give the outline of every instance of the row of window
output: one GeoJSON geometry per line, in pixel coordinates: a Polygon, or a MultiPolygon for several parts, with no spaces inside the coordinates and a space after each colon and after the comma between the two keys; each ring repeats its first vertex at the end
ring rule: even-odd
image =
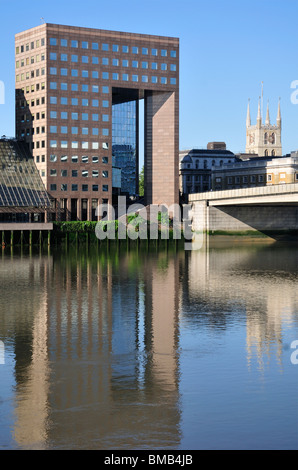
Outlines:
{"type": "Polygon", "coordinates": [[[45,60],[46,57],[44,53],[43,54],[29,57],[19,60],[16,61],[16,68],[18,68],[26,66],[33,65],[34,63],[38,63],[45,60]]]}
{"type": "MultiPolygon", "coordinates": [[[[121,74],[117,73],[102,72],[101,77],[103,80],[107,80],[111,78],[112,80],[119,81],[117,80],[123,81],[127,81],[131,80],[133,82],[138,82],[140,81],[144,83],[149,83],[149,78],[152,84],[160,83],[161,84],[166,84],[170,83],[172,85],[176,85],[177,81],[175,77],[171,77],[168,81],[168,77],[160,77],[154,76],[148,77],[148,75],[144,75],[140,76],[136,74],[128,75],[130,74],[124,73],[121,74]]],[[[79,77],[79,71],[72,69],[71,72],[71,76],[77,78],[79,77]]],[[[86,78],[89,76],[89,72],[84,70],[81,72],[82,78],[86,78]]],[[[50,89],[57,89],[57,82],[50,82],[50,89]]],[[[61,76],[67,76],[68,72],[67,69],[61,69],[61,76]]],[[[92,72],[92,78],[98,78],[98,72],[92,72]]],[[[97,92],[98,86],[93,86],[89,88],[91,88],[93,92],[97,92]]],[[[53,74],[56,75],[56,73],[53,74]]]]}
{"type": "Polygon", "coordinates": [[[24,94],[26,91],[26,94],[30,93],[30,91],[33,92],[43,90],[45,90],[45,82],[40,83],[34,84],[30,86],[23,87],[19,90],[18,88],[17,93],[19,94],[24,94]]]}
{"type": "Polygon", "coordinates": [[[45,75],[45,68],[41,68],[43,69],[32,70],[32,71],[16,75],[16,82],[24,81],[25,79],[27,80],[31,78],[32,79],[36,77],[43,76],[45,75]]]}
{"type": "MultiPolygon", "coordinates": [[[[89,135],[89,128],[87,127],[80,128],[76,126],[72,126],[70,129],[70,133],[73,135],[77,135],[79,134],[84,136],[85,135],[89,135]]],[[[59,132],[59,133],[64,134],[68,134],[68,126],[60,126],[60,128],[58,131],[58,126],[50,126],[49,130],[50,134],[55,134],[59,132]]],[[[102,128],[101,131],[101,135],[104,136],[108,136],[109,134],[109,129],[107,128],[102,128]]],[[[99,135],[99,129],[97,128],[92,128],[92,131],[90,128],[90,132],[94,135],[99,135]]]]}
{"type": "MultiPolygon", "coordinates": [[[[84,141],[80,143],[82,149],[85,150],[89,149],[89,148],[93,150],[97,150],[101,147],[100,146],[99,142],[92,142],[84,141]]],[[[31,148],[32,150],[41,148],[45,148],[45,140],[40,141],[32,142],[31,143],[31,148]]],[[[66,141],[60,141],[59,144],[61,149],[65,149],[69,148],[68,142],[66,141]]],[[[50,140],[49,144],[51,148],[58,148],[58,141],[56,140],[50,140]]],[[[79,149],[79,142],[75,141],[74,141],[70,143],[70,148],[75,149],[79,149]]],[[[109,144],[106,142],[102,142],[101,146],[103,150],[107,150],[109,148],[109,144]]],[[[25,137],[24,130],[18,132],[18,137],[25,137]]],[[[26,135],[30,135],[30,131],[29,129],[28,131],[29,133],[26,135]]]]}
{"type": "Polygon", "coordinates": [[[22,81],[32,79],[36,77],[37,78],[41,76],[45,76],[45,68],[41,68],[43,69],[38,69],[29,71],[25,73],[17,74],[16,77],[16,81],[17,83],[22,81]]]}
{"type": "MultiPolygon", "coordinates": [[[[80,119],[84,121],[88,121],[89,119],[89,113],[80,113],[82,114],[76,113],[69,113],[65,111],[60,112],[59,116],[57,111],[50,111],[50,118],[52,119],[56,119],[59,117],[63,120],[65,120],[69,118],[67,117],[71,117],[72,120],[78,120],[80,119]]],[[[99,114],[97,113],[92,113],[90,116],[90,120],[95,121],[99,121],[99,114]]],[[[105,122],[109,122],[109,115],[107,114],[102,114],[102,121],[105,122]]]]}
{"type": "MultiPolygon", "coordinates": [[[[70,86],[70,90],[73,91],[78,92],[79,90],[80,89],[85,92],[90,90],[94,93],[99,93],[100,89],[101,88],[97,85],[90,86],[86,84],[80,86],[79,88],[79,84],[75,83],[71,83],[70,86]]],[[[68,91],[68,83],[62,82],[60,84],[60,89],[63,91],[68,91]]],[[[102,86],[100,91],[104,94],[108,94],[109,92],[109,87],[107,86],[102,86]]],[[[58,89],[58,85],[57,82],[50,82],[50,88],[53,89],[58,89]]],[[[57,104],[57,101],[56,103],[54,98],[53,100],[49,102],[52,104],[57,104]]]]}
{"type": "MultiPolygon", "coordinates": [[[[99,176],[99,171],[97,170],[92,170],[92,172],[90,175],[90,177],[94,178],[98,178],[99,176]]],[[[60,172],[61,177],[68,177],[68,170],[66,169],[61,169],[60,172]]],[[[81,176],[86,178],[89,177],[89,172],[89,171],[85,169],[81,171],[81,176]]],[[[50,176],[52,177],[56,177],[57,175],[57,169],[50,169],[50,176]]],[[[78,177],[79,175],[79,171],[77,170],[71,170],[71,176],[74,177],[78,177]]],[[[104,170],[103,172],[102,170],[102,177],[104,178],[108,178],[109,176],[108,171],[104,170]]]]}
{"type": "MultiPolygon", "coordinates": [[[[58,158],[56,154],[51,154],[49,160],[52,163],[58,162],[58,158]]],[[[90,163],[94,164],[99,163],[99,157],[97,156],[92,156],[90,159],[90,163]]],[[[89,163],[89,156],[85,155],[81,157],[81,161],[84,165],[89,163]]],[[[72,163],[78,163],[79,161],[79,157],[77,156],[72,156],[71,159],[70,159],[72,163]]],[[[63,155],[60,157],[60,161],[64,163],[68,161],[68,157],[67,155],[63,155]]],[[[102,163],[107,164],[108,162],[108,157],[103,155],[102,159],[102,163]]],[[[37,156],[36,159],[38,158],[39,160],[39,156],[37,156]]]]}
{"type": "MultiPolygon", "coordinates": [[[[231,176],[227,178],[228,183],[229,185],[242,183],[243,184],[247,184],[248,182],[253,183],[264,183],[265,181],[270,182],[274,181],[273,180],[273,176],[272,174],[269,174],[265,175],[256,175],[244,176],[240,177],[240,176],[231,177],[231,176]]],[[[279,176],[280,181],[281,180],[285,180],[286,178],[286,174],[282,172],[279,176]]],[[[214,179],[218,183],[222,181],[222,178],[219,177],[214,179]]],[[[298,173],[296,173],[294,179],[298,181],[298,173]]]]}
{"type": "MultiPolygon", "coordinates": [[[[90,60],[93,65],[97,65],[101,62],[102,65],[106,66],[110,64],[114,66],[121,66],[126,68],[129,67],[129,60],[125,59],[121,59],[115,58],[111,59],[104,57],[100,61],[98,57],[93,56],[89,59],[89,56],[82,56],[80,57],[82,64],[89,64],[90,60]]],[[[131,60],[131,67],[138,68],[149,69],[149,61],[145,61],[131,60]]],[[[164,71],[168,70],[168,65],[170,71],[175,72],[177,68],[176,64],[160,63],[160,70],[164,71]]],[[[70,59],[72,63],[79,63],[79,55],[71,55],[70,59]]],[[[69,58],[68,54],[60,54],[60,61],[67,62],[69,58]]],[[[153,70],[158,70],[158,62],[150,62],[150,68],[153,70]]],[[[57,53],[50,53],[50,60],[56,61],[58,56],[57,53]]],[[[19,62],[16,63],[19,64],[19,62]]]]}
{"type": "Polygon", "coordinates": [[[45,103],[45,97],[39,97],[41,98],[32,99],[28,101],[26,100],[20,100],[18,104],[20,108],[29,107],[29,106],[33,107],[35,106],[44,105],[45,103]]]}
{"type": "MultiPolygon", "coordinates": [[[[251,183],[256,183],[257,181],[260,183],[264,182],[264,175],[257,175],[259,176],[253,175],[249,175],[251,176],[241,176],[243,177],[238,176],[232,177],[228,177],[228,184],[240,184],[241,182],[245,184],[250,180],[251,183]]],[[[221,180],[221,178],[216,178],[216,182],[222,181],[221,180]]]]}
{"type": "MultiPolygon", "coordinates": [[[[35,114],[30,114],[32,113],[21,115],[20,117],[20,121],[23,122],[30,122],[32,119],[32,121],[41,119],[45,119],[46,113],[44,112],[38,112],[35,114]]],[[[30,135],[29,133],[28,135],[30,135]]]]}
{"type": "Polygon", "coordinates": [[[127,53],[132,52],[130,53],[136,54],[149,55],[150,52],[152,56],[168,57],[168,52],[171,58],[177,58],[177,50],[172,50],[168,51],[167,49],[163,49],[159,50],[156,48],[151,48],[151,51],[149,48],[145,47],[140,48],[136,46],[131,47],[127,45],[123,45],[121,46],[116,44],[110,45],[107,43],[101,43],[101,49],[99,43],[95,42],[82,41],[74,40],[60,39],[60,41],[56,38],[50,38],[49,43],[52,46],[70,47],[76,49],[80,47],[84,50],[88,50],[89,48],[96,51],[102,50],[103,51],[109,51],[127,53]]]}
{"type": "Polygon", "coordinates": [[[42,38],[35,41],[32,41],[24,45],[18,46],[16,48],[16,54],[23,53],[29,51],[30,49],[33,50],[33,49],[45,46],[45,40],[46,39],[42,38]]]}
{"type": "MultiPolygon", "coordinates": [[[[93,149],[91,150],[95,150],[99,149],[99,143],[97,142],[93,142],[89,143],[88,141],[82,141],[80,144],[81,144],[81,148],[84,150],[91,148],[93,149]]],[[[50,140],[49,144],[51,148],[58,148],[58,141],[56,140],[50,140]]],[[[70,144],[70,148],[75,149],[79,149],[79,144],[80,143],[76,141],[72,141],[70,144]]],[[[68,141],[62,141],[60,142],[60,146],[62,149],[69,148],[68,141]]],[[[107,142],[103,142],[101,145],[103,150],[107,150],[109,148],[109,144],[107,142]]]]}
{"type": "MultiPolygon", "coordinates": [[[[90,191],[89,190],[89,185],[87,184],[82,184],[81,187],[81,191],[86,192],[90,191]]],[[[62,192],[68,191],[68,184],[61,184],[60,189],[62,192]]],[[[71,191],[74,192],[79,190],[79,185],[77,184],[72,184],[71,187],[71,191]]],[[[91,189],[94,193],[95,192],[99,191],[99,185],[91,185],[91,189]]],[[[50,191],[57,191],[57,184],[50,184],[50,191]]],[[[104,192],[108,192],[109,188],[108,189],[108,185],[102,185],[102,191],[104,192]]]]}
{"type": "MultiPolygon", "coordinates": [[[[83,136],[88,135],[99,136],[99,128],[94,128],[84,127],[79,129],[76,125],[71,128],[71,134],[76,135],[80,134],[83,136]]],[[[22,137],[41,134],[44,134],[46,130],[46,126],[41,126],[41,127],[22,129],[19,132],[20,136],[22,137]]],[[[62,134],[68,134],[68,126],[60,126],[59,132],[62,134]]],[[[50,133],[54,133],[54,134],[58,133],[58,126],[50,126],[50,133]]],[[[105,136],[109,136],[109,129],[103,128],[101,131],[101,135],[105,136]]]]}
{"type": "MultiPolygon", "coordinates": [[[[92,104],[92,107],[98,107],[99,105],[99,100],[95,99],[96,100],[90,100],[86,98],[80,100],[77,98],[73,98],[69,99],[68,97],[61,97],[60,100],[60,104],[63,105],[68,105],[70,104],[74,106],[78,106],[80,104],[85,107],[86,107],[92,104]]],[[[54,105],[58,104],[58,98],[54,96],[50,96],[50,104],[54,105]]],[[[102,108],[108,108],[109,106],[109,101],[107,100],[102,100],[101,103],[102,108]]]]}

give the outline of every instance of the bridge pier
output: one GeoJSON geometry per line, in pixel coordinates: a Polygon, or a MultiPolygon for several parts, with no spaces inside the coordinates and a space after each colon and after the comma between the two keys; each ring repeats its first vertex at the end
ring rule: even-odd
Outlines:
{"type": "Polygon", "coordinates": [[[192,225],[193,230],[209,234],[216,233],[231,235],[256,234],[261,233],[272,238],[279,238],[290,235],[297,238],[298,230],[298,184],[278,185],[234,190],[218,191],[195,194],[190,195],[189,200],[192,205],[193,220],[192,225]]]}
{"type": "Polygon", "coordinates": [[[204,201],[196,201],[192,203],[192,211],[193,215],[192,224],[193,231],[207,233],[209,232],[209,208],[208,201],[206,200],[204,201]]]}

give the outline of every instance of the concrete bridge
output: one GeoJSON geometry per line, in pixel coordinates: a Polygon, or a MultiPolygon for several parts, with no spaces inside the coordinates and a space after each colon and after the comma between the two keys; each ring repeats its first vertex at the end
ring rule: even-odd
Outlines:
{"type": "Polygon", "coordinates": [[[189,202],[192,206],[193,210],[193,229],[197,231],[202,231],[206,233],[225,233],[230,234],[234,233],[257,232],[261,232],[274,238],[290,235],[298,236],[298,183],[288,184],[218,191],[194,194],[189,195],[189,202]]]}

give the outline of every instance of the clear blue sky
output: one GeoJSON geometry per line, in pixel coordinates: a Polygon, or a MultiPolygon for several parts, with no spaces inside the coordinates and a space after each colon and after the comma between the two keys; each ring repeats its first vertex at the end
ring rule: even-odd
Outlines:
{"type": "Polygon", "coordinates": [[[1,59],[0,80],[4,82],[6,90],[4,105],[0,105],[0,134],[14,136],[14,34],[38,25],[42,16],[49,23],[53,23],[150,34],[180,37],[180,148],[206,147],[209,141],[225,141],[229,149],[235,152],[244,151],[246,136],[245,123],[248,97],[251,101],[252,124],[256,121],[258,97],[261,93],[261,82],[264,81],[264,108],[269,98],[271,122],[276,122],[278,100],[281,96],[283,154],[298,149],[298,104],[291,103],[291,83],[298,78],[298,30],[297,26],[298,4],[297,0],[253,0],[249,1],[219,0],[152,0],[145,2],[138,0],[72,0],[32,0],[28,2],[0,0],[1,10],[1,59]]]}

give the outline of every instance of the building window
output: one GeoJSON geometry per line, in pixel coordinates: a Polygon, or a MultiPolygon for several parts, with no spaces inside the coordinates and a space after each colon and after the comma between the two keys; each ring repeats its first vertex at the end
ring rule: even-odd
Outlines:
{"type": "Polygon", "coordinates": [[[273,175],[269,174],[267,176],[267,182],[272,182],[272,176],[273,175]]]}

